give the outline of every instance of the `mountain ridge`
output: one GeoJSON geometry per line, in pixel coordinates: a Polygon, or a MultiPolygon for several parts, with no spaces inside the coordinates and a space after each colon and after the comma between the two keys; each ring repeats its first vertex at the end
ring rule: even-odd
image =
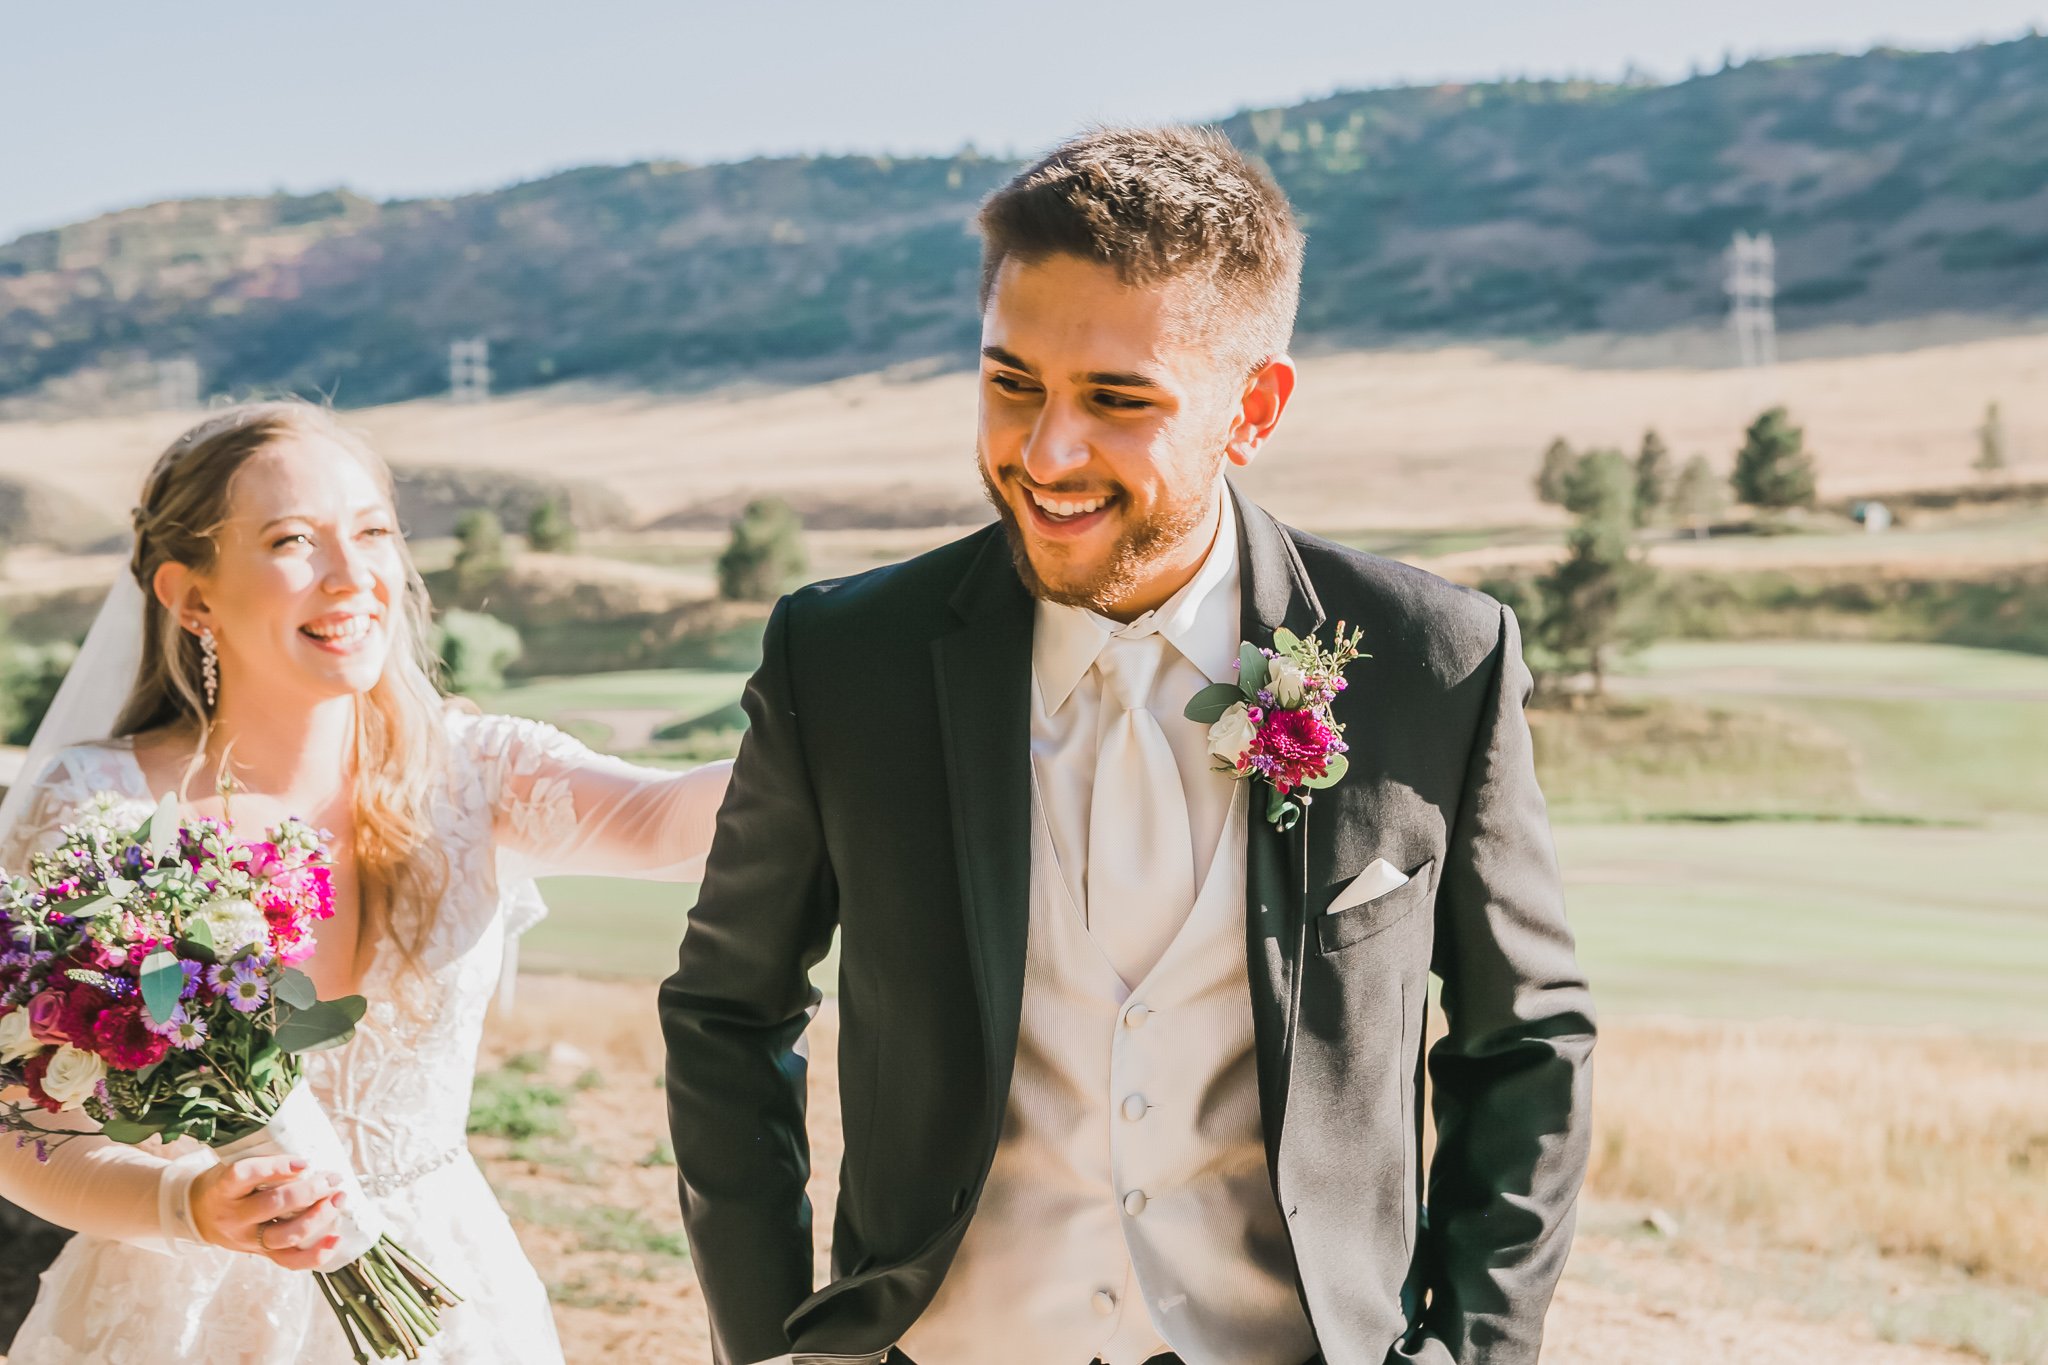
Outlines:
{"type": "MultiPolygon", "coordinates": [[[[965,150],[946,157],[829,156],[583,167],[454,198],[377,201],[350,191],[161,201],[0,244],[0,405],[16,410],[140,401],[154,389],[154,359],[193,356],[207,393],[321,392],[345,404],[387,402],[441,391],[450,339],[488,336],[497,388],[519,389],[572,379],[659,386],[703,384],[746,372],[817,378],[971,349],[978,245],[969,230],[975,205],[1019,164],[965,150]]],[[[1311,237],[1300,331],[1317,342],[1650,330],[1712,323],[1723,309],[1721,253],[1733,231],[1771,230],[1778,245],[1781,325],[1884,321],[1941,312],[2048,314],[2048,37],[1945,51],[1763,59],[1667,85],[1516,80],[1342,92],[1284,107],[1241,111],[1216,123],[1281,181],[1311,237]]]]}

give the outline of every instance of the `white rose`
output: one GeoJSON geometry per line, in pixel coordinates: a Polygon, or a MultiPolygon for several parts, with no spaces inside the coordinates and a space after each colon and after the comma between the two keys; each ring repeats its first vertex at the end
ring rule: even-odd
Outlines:
{"type": "Polygon", "coordinates": [[[33,1055],[43,1047],[43,1043],[33,1037],[30,1031],[28,1012],[25,1006],[16,1009],[0,1019],[0,1063],[10,1063],[23,1060],[33,1055]]]}
{"type": "Polygon", "coordinates": [[[1276,707],[1285,710],[1298,709],[1306,698],[1307,679],[1302,669],[1290,659],[1283,657],[1269,661],[1267,689],[1273,694],[1276,707]]]}
{"type": "Polygon", "coordinates": [[[93,1093],[106,1074],[106,1066],[96,1054],[65,1045],[59,1047],[42,1079],[42,1089],[52,1099],[60,1103],[65,1110],[75,1110],[93,1093]]]}
{"type": "Polygon", "coordinates": [[[215,953],[225,959],[251,945],[267,943],[269,931],[268,922],[260,910],[247,899],[221,899],[202,907],[196,915],[211,928],[215,953]]]}
{"type": "Polygon", "coordinates": [[[1252,744],[1257,732],[1249,718],[1247,705],[1242,701],[1229,707],[1208,731],[1208,751],[1213,758],[1233,771],[1240,770],[1242,757],[1252,744]]]}

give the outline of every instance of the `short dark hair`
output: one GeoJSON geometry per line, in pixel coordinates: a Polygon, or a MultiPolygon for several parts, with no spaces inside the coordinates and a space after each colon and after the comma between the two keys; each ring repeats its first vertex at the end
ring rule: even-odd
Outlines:
{"type": "Polygon", "coordinates": [[[984,243],[980,301],[985,311],[999,270],[1011,256],[1030,262],[1063,253],[1110,266],[1127,285],[1146,285],[1184,279],[1198,286],[1196,325],[1219,340],[1218,352],[1250,369],[1287,350],[1298,308],[1304,240],[1285,195],[1265,172],[1246,159],[1219,131],[1172,125],[1150,129],[1103,128],[1070,139],[992,194],[977,216],[984,243]]]}

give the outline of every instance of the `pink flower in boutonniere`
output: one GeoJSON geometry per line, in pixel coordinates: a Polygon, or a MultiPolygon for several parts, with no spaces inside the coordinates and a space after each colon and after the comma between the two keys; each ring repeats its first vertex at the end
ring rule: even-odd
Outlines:
{"type": "Polygon", "coordinates": [[[1342,670],[1364,655],[1356,648],[1363,632],[1339,624],[1328,648],[1311,637],[1305,640],[1283,628],[1275,632],[1273,649],[1262,649],[1247,641],[1241,645],[1237,683],[1212,684],[1197,694],[1185,708],[1186,718],[1209,725],[1209,749],[1218,769],[1240,779],[1261,778],[1271,785],[1266,818],[1282,831],[1291,828],[1312,799],[1311,792],[1334,786],[1348,768],[1342,725],[1335,721],[1331,708],[1335,697],[1347,687],[1342,670]]]}

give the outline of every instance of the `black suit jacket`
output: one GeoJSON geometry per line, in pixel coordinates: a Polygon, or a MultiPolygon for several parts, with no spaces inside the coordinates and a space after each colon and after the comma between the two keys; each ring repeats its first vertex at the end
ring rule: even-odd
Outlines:
{"type": "MultiPolygon", "coordinates": [[[[744,705],[750,721],[676,972],[661,988],[669,1105],[683,1210],[720,1361],[738,1365],[783,1354],[866,1361],[886,1351],[933,1299],[975,1209],[1002,1127],[1020,1024],[1030,879],[1028,738],[1033,608],[994,526],[909,562],[796,592],[777,606],[744,705]],[[840,1083],[845,1143],[830,1283],[813,1291],[803,1031],[819,999],[807,979],[840,931],[840,1083]]],[[[1587,1153],[1593,1011],[1574,953],[1522,707],[1529,688],[1513,615],[1485,596],[1284,527],[1240,498],[1243,634],[1261,645],[1283,624],[1302,636],[1340,621],[1362,627],[1366,651],[1338,700],[1351,766],[1291,833],[1251,821],[1245,922],[1264,1135],[1275,1189],[1291,1235],[1303,1301],[1329,1365],[1535,1365],[1544,1314],[1568,1250],[1587,1153]],[[1427,1173],[1420,1162],[1426,1014],[1434,970],[1450,1030],[1428,1056],[1438,1146],[1427,1173]],[[1381,899],[1326,916],[1342,885],[1382,856],[1412,879],[1381,899]]]]}

